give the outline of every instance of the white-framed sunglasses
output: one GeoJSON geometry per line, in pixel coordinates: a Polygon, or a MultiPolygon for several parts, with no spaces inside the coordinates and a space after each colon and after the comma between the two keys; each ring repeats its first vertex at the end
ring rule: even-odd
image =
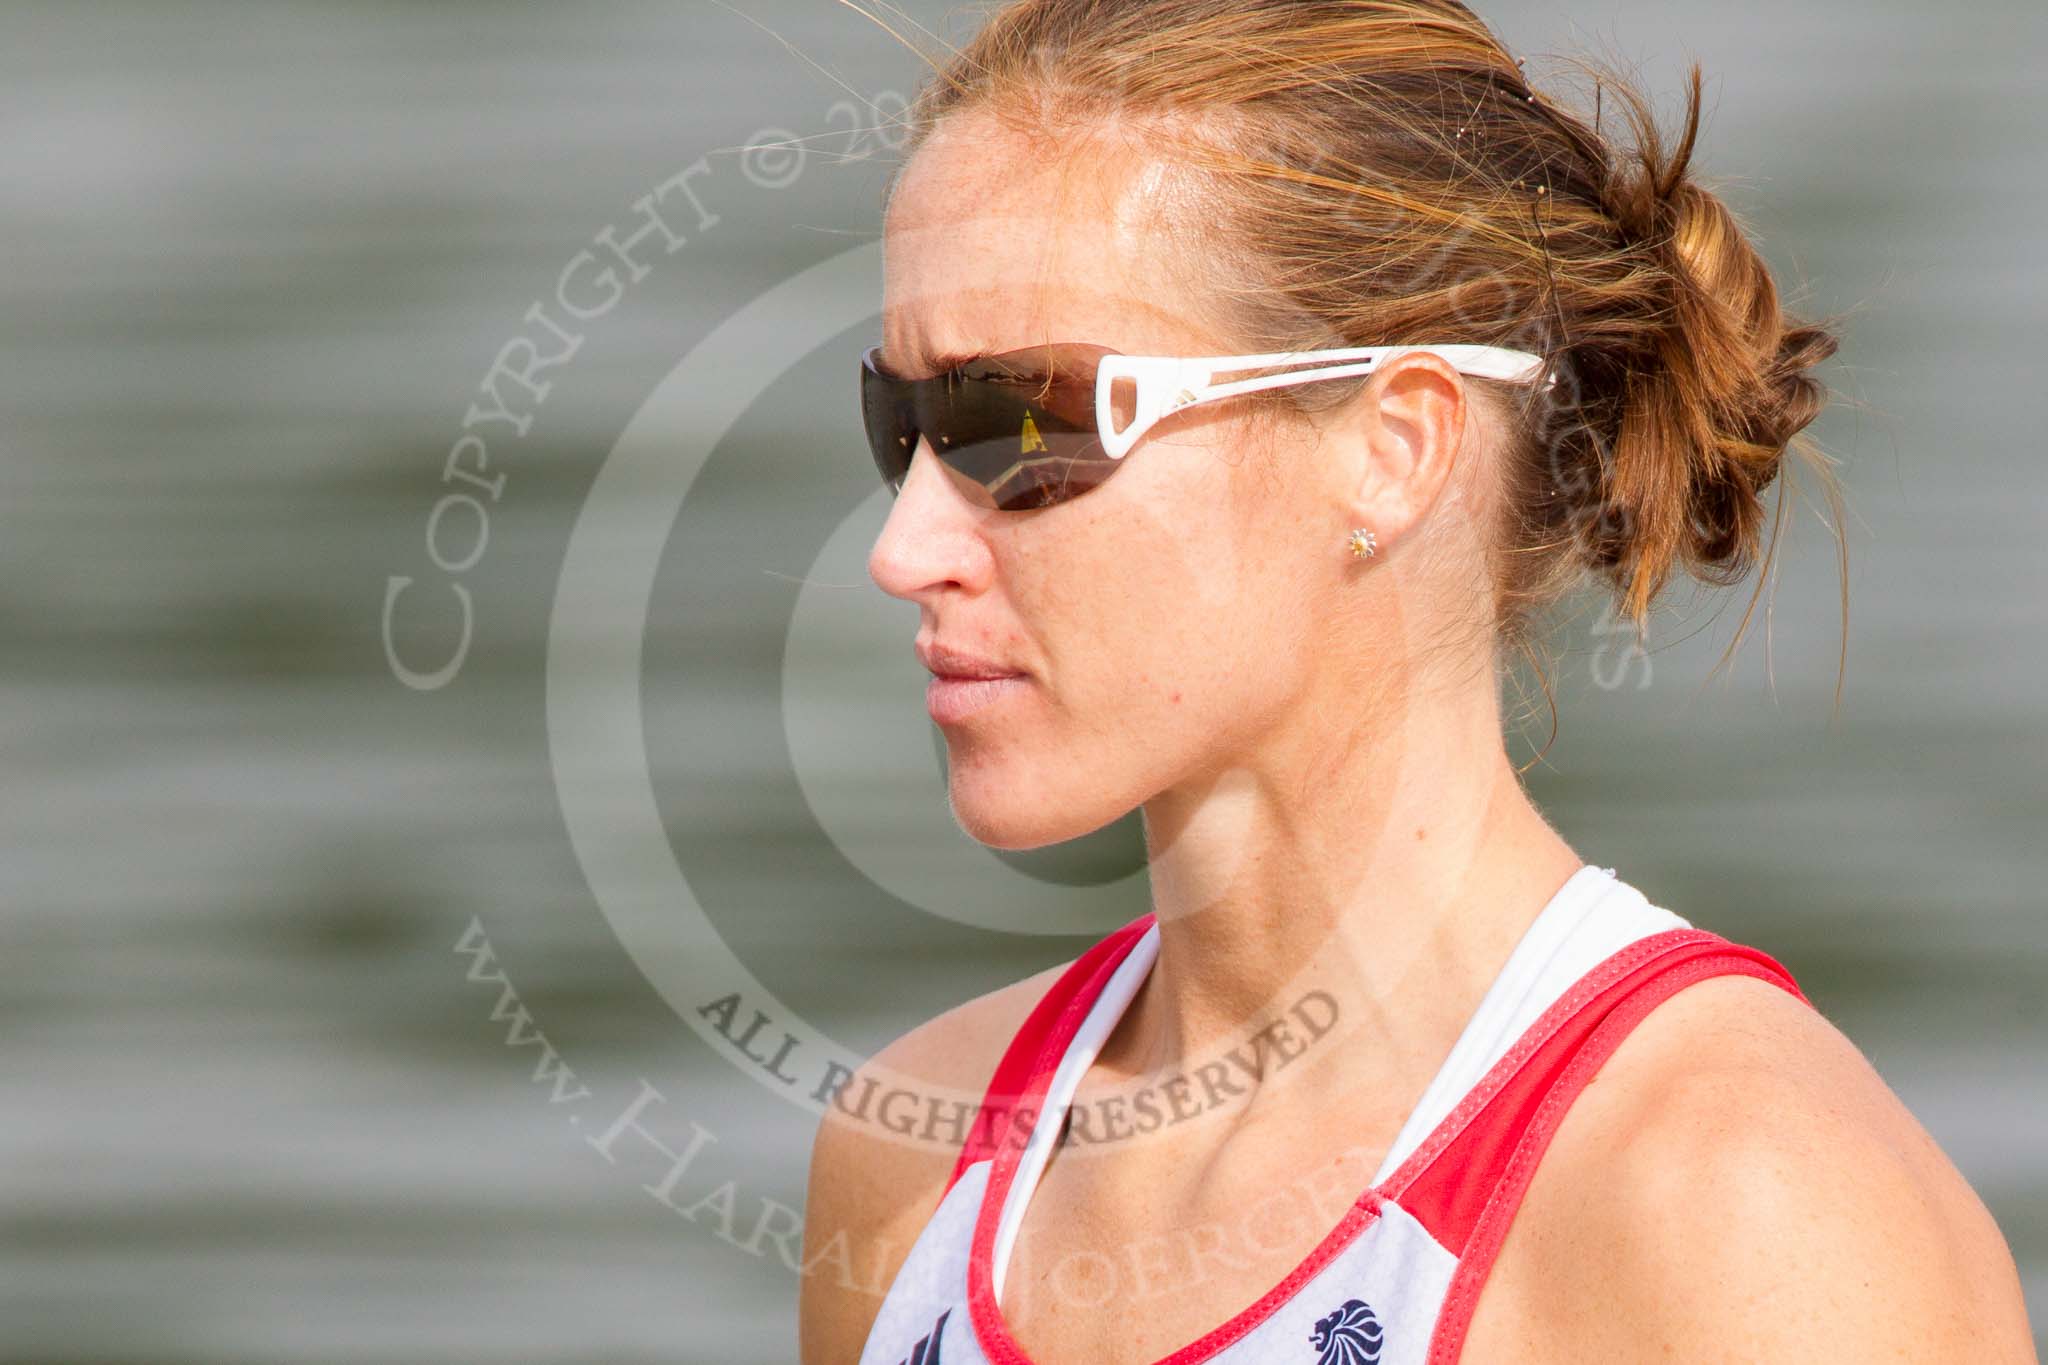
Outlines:
{"type": "Polygon", "coordinates": [[[866,433],[877,468],[891,491],[899,491],[921,437],[944,464],[963,476],[1001,510],[1027,510],[1064,502],[1101,486],[1150,428],[1172,414],[1220,399],[1313,382],[1365,375],[1399,355],[1427,351],[1469,376],[1526,384],[1542,377],[1546,362],[1531,353],[1480,345],[1414,345],[1205,357],[1132,356],[1090,343],[1064,342],[974,358],[928,378],[906,379],[891,373],[873,346],[862,355],[861,396],[866,433]],[[1218,379],[1235,371],[1310,365],[1236,380],[1218,379]]]}

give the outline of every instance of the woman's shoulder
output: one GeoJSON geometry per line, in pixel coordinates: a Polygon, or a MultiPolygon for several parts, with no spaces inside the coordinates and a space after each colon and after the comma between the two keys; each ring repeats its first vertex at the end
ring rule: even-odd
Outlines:
{"type": "Polygon", "coordinates": [[[934,1102],[947,1115],[957,1100],[971,1104],[983,1094],[1012,1038],[1074,958],[960,1003],[898,1035],[856,1070],[842,1091],[848,1105],[827,1105],[813,1140],[807,1187],[799,1313],[801,1357],[806,1363],[857,1359],[882,1300],[912,1245],[941,1202],[966,1135],[965,1123],[930,1124],[933,1136],[903,1131],[904,1123],[871,1106],[856,1107],[852,1098],[871,1092],[896,1094],[895,1113],[924,1115],[934,1102]]]}
{"type": "MultiPolygon", "coordinates": [[[[1760,1361],[1888,1358],[1910,1333],[1914,1358],[1990,1362],[2035,1361],[2016,1267],[2002,1234],[1978,1195],[1856,1046],[1820,1010],[1773,983],[1743,974],[1694,981],[1652,1008],[1631,1030],[1567,1110],[1512,1223],[1493,1272],[1519,1287],[1508,1295],[1517,1339],[1545,1342],[1541,1355],[1563,1360],[1634,1358],[1664,1350],[1760,1361]]],[[[1472,1328],[1479,1341],[1485,1300],[1472,1328]]]]}

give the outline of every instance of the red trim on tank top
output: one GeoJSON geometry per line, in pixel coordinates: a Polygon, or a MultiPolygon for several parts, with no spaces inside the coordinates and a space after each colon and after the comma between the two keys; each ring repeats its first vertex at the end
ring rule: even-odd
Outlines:
{"type": "Polygon", "coordinates": [[[1047,1077],[1077,1030],[1086,1010],[1078,1002],[1093,1002],[1128,951],[1151,926],[1156,914],[1147,912],[1099,940],[1076,958],[1039,1000],[1014,1035],[986,1087],[978,1113],[946,1184],[946,1194],[971,1166],[996,1155],[1008,1134],[1019,1147],[1028,1136],[1029,1126],[1018,1135],[1009,1118],[1022,1104],[1043,1072],[1047,1077]],[[1051,1063],[1040,1065],[1046,1053],[1058,1048],[1051,1063]]]}
{"type": "MultiPolygon", "coordinates": [[[[1550,1005],[1386,1180],[1365,1189],[1334,1228],[1279,1283],[1238,1314],[1152,1365],[1197,1365],[1253,1331],[1365,1231],[1390,1200],[1412,1215],[1459,1261],[1434,1329],[1429,1365],[1455,1361],[1480,1289],[1516,1204],[1565,1108],[1632,1024],[1674,989],[1706,976],[1734,972],[1770,979],[1810,1005],[1788,972],[1767,954],[1698,928],[1678,927],[1645,936],[1597,963],[1550,1005]],[[1484,1131],[1460,1145],[1475,1120],[1503,1093],[1518,1143],[1486,1142],[1484,1131]],[[1431,1169],[1456,1144],[1487,1164],[1479,1179],[1455,1158],[1431,1169]],[[1453,1191],[1485,1191],[1483,1207],[1468,1211],[1453,1191]],[[1572,1044],[1602,1048],[1589,1064],[1579,1065],[1572,1044]],[[1541,1123],[1531,1123],[1522,1110],[1533,1109],[1541,1123]]],[[[1155,917],[1149,912],[1098,942],[1071,965],[1028,1017],[999,1064],[985,1100],[1031,1109],[1033,1119],[1001,1142],[978,1120],[947,1187],[980,1160],[992,1161],[973,1230],[967,1275],[971,1327],[990,1365],[1036,1365],[1013,1339],[993,1297],[993,1248],[1002,1210],[1052,1074],[1111,975],[1155,917]]]]}
{"type": "MultiPolygon", "coordinates": [[[[1490,1144],[1486,1169],[1474,1184],[1488,1192],[1470,1225],[1432,1335],[1427,1365],[1457,1365],[1481,1292],[1541,1158],[1573,1101],[1620,1043],[1651,1010],[1687,985],[1718,975],[1747,975],[1778,985],[1803,1003],[1813,1005],[1780,962],[1760,950],[1721,939],[1698,944],[1698,952],[1679,951],[1656,963],[1649,974],[1622,987],[1621,997],[1601,1012],[1555,1076],[1540,1088],[1526,1085],[1513,1106],[1518,1119],[1531,1109],[1510,1152],[1505,1142],[1490,1144]]],[[[1455,1160],[1449,1168],[1469,1175],[1455,1160]]]]}
{"type": "Polygon", "coordinates": [[[1605,959],[1550,1006],[1381,1186],[1455,1256],[1461,1256],[1491,1176],[1504,1169],[1515,1140],[1521,1136],[1541,1101],[1577,1048],[1618,1002],[1686,962],[1710,955],[1736,960],[1726,970],[1771,977],[1802,1000],[1806,999],[1783,966],[1760,950],[1733,943],[1709,931],[1681,927],[1646,936],[1605,959]]]}

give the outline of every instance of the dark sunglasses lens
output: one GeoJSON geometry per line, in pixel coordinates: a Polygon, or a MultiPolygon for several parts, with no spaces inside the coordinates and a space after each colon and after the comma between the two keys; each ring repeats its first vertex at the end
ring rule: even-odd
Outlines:
{"type": "Polygon", "coordinates": [[[876,366],[876,351],[870,350],[863,358],[861,377],[861,398],[866,435],[875,464],[885,484],[893,491],[898,490],[908,471],[918,439],[913,413],[913,403],[909,384],[881,373],[876,366]]]}
{"type": "Polygon", "coordinates": [[[942,462],[965,478],[995,507],[1009,512],[1051,506],[1093,490],[1123,466],[1102,450],[1096,425],[1094,389],[1097,363],[1109,348],[1083,344],[1057,344],[976,359],[943,376],[910,382],[883,375],[875,350],[865,356],[862,375],[864,415],[877,465],[892,489],[900,487],[921,436],[942,462]]]}
{"type": "Polygon", "coordinates": [[[1006,511],[1055,505],[1096,487],[1119,466],[1103,455],[1092,420],[1084,427],[1035,399],[1037,394],[1002,384],[967,381],[952,391],[944,417],[934,424],[942,434],[937,448],[945,462],[985,489],[994,505],[1006,511]]]}

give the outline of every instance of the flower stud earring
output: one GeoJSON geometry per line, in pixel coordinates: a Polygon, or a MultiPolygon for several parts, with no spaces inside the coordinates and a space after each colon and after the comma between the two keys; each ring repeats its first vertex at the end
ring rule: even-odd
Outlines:
{"type": "Polygon", "coordinates": [[[1368,529],[1360,528],[1352,532],[1349,541],[1350,548],[1356,557],[1369,558],[1376,552],[1376,539],[1374,533],[1368,529]]]}

